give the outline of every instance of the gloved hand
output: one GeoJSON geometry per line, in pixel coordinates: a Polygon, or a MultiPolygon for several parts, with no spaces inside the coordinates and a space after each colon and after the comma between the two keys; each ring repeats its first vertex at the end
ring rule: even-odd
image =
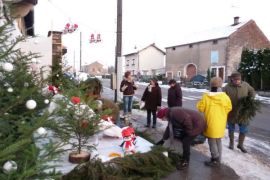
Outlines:
{"type": "Polygon", "coordinates": [[[164,140],[162,138],[160,141],[155,144],[158,145],[163,145],[164,144],[164,140]]]}

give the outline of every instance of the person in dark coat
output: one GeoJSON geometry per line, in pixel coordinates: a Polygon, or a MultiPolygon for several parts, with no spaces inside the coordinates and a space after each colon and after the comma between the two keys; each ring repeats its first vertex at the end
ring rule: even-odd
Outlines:
{"type": "Polygon", "coordinates": [[[153,123],[152,128],[156,128],[156,122],[157,116],[156,118],[157,108],[161,106],[161,101],[162,97],[161,93],[161,89],[158,84],[156,79],[152,79],[150,82],[150,83],[146,88],[143,95],[141,100],[145,102],[145,108],[147,111],[147,123],[146,127],[150,127],[151,121],[151,113],[153,117],[153,123]]]}
{"type": "Polygon", "coordinates": [[[131,116],[133,103],[133,98],[135,91],[138,87],[135,84],[132,78],[131,74],[132,73],[128,71],[126,72],[125,73],[124,78],[122,82],[121,83],[120,88],[120,92],[123,92],[123,104],[124,108],[123,109],[124,113],[124,117],[129,116],[131,116]]]}
{"type": "Polygon", "coordinates": [[[168,92],[168,102],[167,100],[168,107],[178,107],[176,106],[182,107],[182,91],[180,85],[176,83],[177,82],[173,79],[172,78],[169,82],[170,89],[169,87],[168,92]]]}
{"type": "Polygon", "coordinates": [[[177,165],[177,169],[181,170],[187,168],[189,164],[190,156],[190,147],[192,142],[195,138],[196,136],[200,134],[204,131],[206,127],[206,123],[204,118],[200,112],[180,107],[174,107],[172,108],[166,108],[160,109],[157,115],[157,117],[163,120],[168,120],[168,125],[164,133],[162,140],[161,140],[156,144],[159,145],[163,145],[165,140],[169,139],[170,138],[174,138],[174,140],[179,140],[182,142],[183,150],[183,157],[181,161],[177,165]]]}

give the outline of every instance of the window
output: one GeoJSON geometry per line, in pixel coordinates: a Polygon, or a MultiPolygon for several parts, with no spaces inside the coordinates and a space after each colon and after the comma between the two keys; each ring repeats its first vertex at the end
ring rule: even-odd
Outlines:
{"type": "Polygon", "coordinates": [[[172,71],[168,71],[166,72],[166,76],[168,79],[172,79],[173,77],[173,72],[172,71]]]}
{"type": "Polygon", "coordinates": [[[218,44],[218,40],[213,40],[213,44],[218,44]]]}
{"type": "Polygon", "coordinates": [[[219,52],[217,51],[211,51],[211,64],[215,64],[219,62],[219,52]]]}
{"type": "Polygon", "coordinates": [[[194,46],[191,44],[190,43],[189,48],[192,48],[194,46]]]}
{"type": "Polygon", "coordinates": [[[132,59],[132,66],[135,66],[135,59],[132,59]]]}
{"type": "Polygon", "coordinates": [[[178,71],[177,73],[178,77],[181,77],[181,71],[178,71]]]}
{"type": "Polygon", "coordinates": [[[129,60],[126,60],[126,66],[129,66],[129,60]]]}

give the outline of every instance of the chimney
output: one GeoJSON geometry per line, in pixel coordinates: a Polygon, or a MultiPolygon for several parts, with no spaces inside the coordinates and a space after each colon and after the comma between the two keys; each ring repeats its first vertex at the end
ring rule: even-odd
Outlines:
{"type": "Polygon", "coordinates": [[[234,21],[233,26],[238,25],[239,24],[239,20],[240,18],[241,17],[237,16],[235,18],[234,16],[234,21]]]}

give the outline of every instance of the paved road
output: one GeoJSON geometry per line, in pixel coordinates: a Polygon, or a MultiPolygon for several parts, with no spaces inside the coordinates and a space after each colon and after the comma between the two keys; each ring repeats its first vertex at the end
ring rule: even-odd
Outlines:
{"type": "MultiPolygon", "coordinates": [[[[260,113],[258,113],[251,123],[250,127],[250,131],[248,135],[249,136],[269,143],[270,141],[270,105],[264,104],[262,108],[260,113]]],[[[196,104],[200,98],[201,98],[202,94],[201,92],[193,92],[183,91],[183,107],[185,107],[191,109],[196,109],[196,104]]],[[[140,86],[136,92],[135,96],[137,99],[141,99],[143,93],[146,87],[146,86],[142,85],[138,85],[140,86]]],[[[162,105],[164,106],[168,105],[166,104],[167,94],[167,90],[166,88],[162,88],[162,105]]],[[[110,84],[109,80],[103,80],[104,89],[105,88],[109,88],[110,84]]]]}

